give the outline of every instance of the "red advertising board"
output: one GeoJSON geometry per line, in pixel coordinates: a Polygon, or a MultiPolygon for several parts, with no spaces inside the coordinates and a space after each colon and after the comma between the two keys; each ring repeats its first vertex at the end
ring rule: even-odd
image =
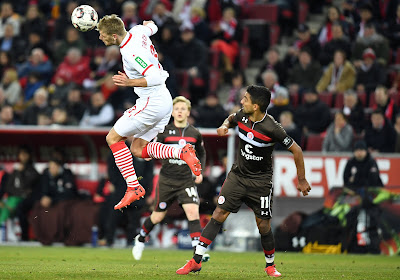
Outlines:
{"type": "MultiPolygon", "coordinates": [[[[304,158],[305,164],[306,177],[312,188],[310,193],[310,197],[325,197],[331,188],[337,186],[343,186],[343,173],[349,156],[334,156],[318,154],[308,155],[306,154],[304,158]]],[[[297,176],[296,167],[292,156],[288,155],[276,154],[274,158],[274,196],[281,196],[296,197],[300,195],[296,188],[297,182],[297,176]]],[[[388,157],[376,156],[375,158],[379,167],[382,181],[385,186],[392,187],[400,187],[400,157],[388,157]]]]}

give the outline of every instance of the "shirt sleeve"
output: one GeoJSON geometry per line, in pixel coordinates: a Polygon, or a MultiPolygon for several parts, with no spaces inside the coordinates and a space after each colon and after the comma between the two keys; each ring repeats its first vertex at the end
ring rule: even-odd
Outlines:
{"type": "Polygon", "coordinates": [[[143,52],[139,52],[135,54],[133,54],[133,58],[130,62],[130,65],[136,70],[144,76],[149,69],[154,66],[143,52]]]}
{"type": "Polygon", "coordinates": [[[275,127],[272,132],[272,135],[271,135],[273,139],[287,149],[289,149],[292,145],[294,141],[290,136],[288,136],[286,132],[280,123],[274,121],[275,125],[275,127]]]}
{"type": "Polygon", "coordinates": [[[228,115],[229,124],[230,122],[230,127],[235,127],[237,126],[240,119],[245,116],[243,112],[242,113],[242,109],[240,109],[240,110],[235,113],[234,113],[229,116],[228,115]]]}

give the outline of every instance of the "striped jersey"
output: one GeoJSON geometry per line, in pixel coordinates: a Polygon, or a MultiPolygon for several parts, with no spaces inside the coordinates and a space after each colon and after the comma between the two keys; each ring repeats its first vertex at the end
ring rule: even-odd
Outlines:
{"type": "Polygon", "coordinates": [[[232,167],[232,171],[238,175],[249,177],[253,179],[271,179],[272,175],[272,154],[275,143],[279,143],[289,149],[293,143],[293,139],[287,135],[281,124],[274,120],[274,118],[270,115],[266,114],[262,120],[253,123],[246,114],[241,110],[229,117],[230,127],[236,127],[239,138],[239,148],[236,160],[232,167]]]}
{"type": "MultiPolygon", "coordinates": [[[[172,122],[166,126],[163,133],[158,134],[157,141],[173,147],[182,148],[188,143],[192,144],[195,148],[198,159],[199,158],[204,170],[205,160],[205,151],[202,136],[198,129],[191,125],[188,125],[184,128],[180,128],[175,126],[173,122],[172,122]]],[[[187,179],[192,179],[192,173],[189,167],[186,162],[180,159],[163,159],[162,162],[162,167],[159,173],[170,178],[187,179]]]]}
{"type": "MultiPolygon", "coordinates": [[[[158,55],[150,38],[150,36],[155,34],[157,31],[157,27],[153,24],[149,24],[147,25],[137,25],[128,31],[120,45],[120,51],[122,58],[124,72],[131,79],[135,79],[144,77],[147,71],[152,67],[156,68],[165,79],[170,75],[163,68],[158,59],[158,55]]],[[[151,95],[153,96],[159,94],[164,94],[166,92],[159,90],[165,87],[165,83],[161,85],[149,87],[135,87],[134,90],[139,97],[147,97],[151,95]]]]}

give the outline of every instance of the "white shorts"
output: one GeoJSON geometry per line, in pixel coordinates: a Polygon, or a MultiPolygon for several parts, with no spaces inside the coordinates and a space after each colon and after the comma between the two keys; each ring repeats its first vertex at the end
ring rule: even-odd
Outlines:
{"type": "Polygon", "coordinates": [[[155,138],[158,134],[163,132],[165,127],[169,122],[172,111],[172,98],[168,90],[165,87],[166,94],[147,97],[137,99],[136,104],[131,108],[125,111],[123,115],[117,121],[114,126],[114,130],[118,133],[117,134],[123,137],[133,136],[135,138],[139,138],[148,141],[150,141],[155,138]]]}

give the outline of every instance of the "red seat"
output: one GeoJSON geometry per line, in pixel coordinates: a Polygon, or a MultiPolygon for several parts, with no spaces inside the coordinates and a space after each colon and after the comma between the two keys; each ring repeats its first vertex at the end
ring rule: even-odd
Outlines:
{"type": "Polygon", "coordinates": [[[218,88],[220,77],[220,72],[216,69],[211,69],[209,73],[209,88],[210,92],[216,92],[216,91],[218,88]]]}
{"type": "Polygon", "coordinates": [[[78,192],[83,192],[93,195],[96,193],[98,185],[98,181],[86,180],[81,179],[77,179],[76,182],[76,184],[78,192]]]}
{"type": "Polygon", "coordinates": [[[239,65],[242,70],[246,69],[249,63],[251,54],[250,52],[250,48],[248,46],[242,45],[244,46],[240,46],[239,55],[239,65]]]}
{"type": "Polygon", "coordinates": [[[299,102],[299,96],[298,92],[293,92],[295,93],[290,93],[290,102],[294,109],[295,108],[298,106],[299,102]]]}
{"type": "Polygon", "coordinates": [[[367,97],[365,92],[361,92],[363,93],[359,93],[357,94],[359,99],[364,107],[366,107],[367,97]]]}
{"type": "Polygon", "coordinates": [[[274,24],[270,24],[269,27],[269,42],[270,46],[274,46],[274,45],[278,44],[280,33],[280,27],[278,25],[274,24]]]}
{"type": "Polygon", "coordinates": [[[336,94],[335,99],[335,101],[334,108],[341,109],[343,107],[344,103],[344,95],[342,94],[336,94]]]}
{"type": "Polygon", "coordinates": [[[333,94],[331,93],[321,93],[323,94],[319,94],[319,97],[321,101],[325,103],[330,107],[331,107],[333,102],[332,103],[333,99],[333,94]]]}
{"type": "Polygon", "coordinates": [[[307,136],[306,143],[306,151],[321,151],[324,138],[319,134],[310,134],[307,136]]]}
{"type": "Polygon", "coordinates": [[[241,44],[248,45],[249,37],[249,28],[247,26],[243,26],[242,31],[242,39],[241,44]]]}
{"type": "Polygon", "coordinates": [[[308,14],[308,10],[309,8],[308,3],[304,1],[300,1],[299,4],[298,21],[299,24],[301,24],[305,22],[307,18],[308,14]]]}
{"type": "Polygon", "coordinates": [[[369,108],[373,108],[376,107],[377,103],[376,104],[375,96],[374,92],[371,92],[369,97],[369,101],[368,106],[369,108]]]}
{"type": "Polygon", "coordinates": [[[257,5],[252,5],[248,7],[247,12],[249,16],[249,18],[254,19],[261,19],[266,21],[270,23],[276,23],[278,18],[278,6],[275,4],[255,4],[257,5]]]}

